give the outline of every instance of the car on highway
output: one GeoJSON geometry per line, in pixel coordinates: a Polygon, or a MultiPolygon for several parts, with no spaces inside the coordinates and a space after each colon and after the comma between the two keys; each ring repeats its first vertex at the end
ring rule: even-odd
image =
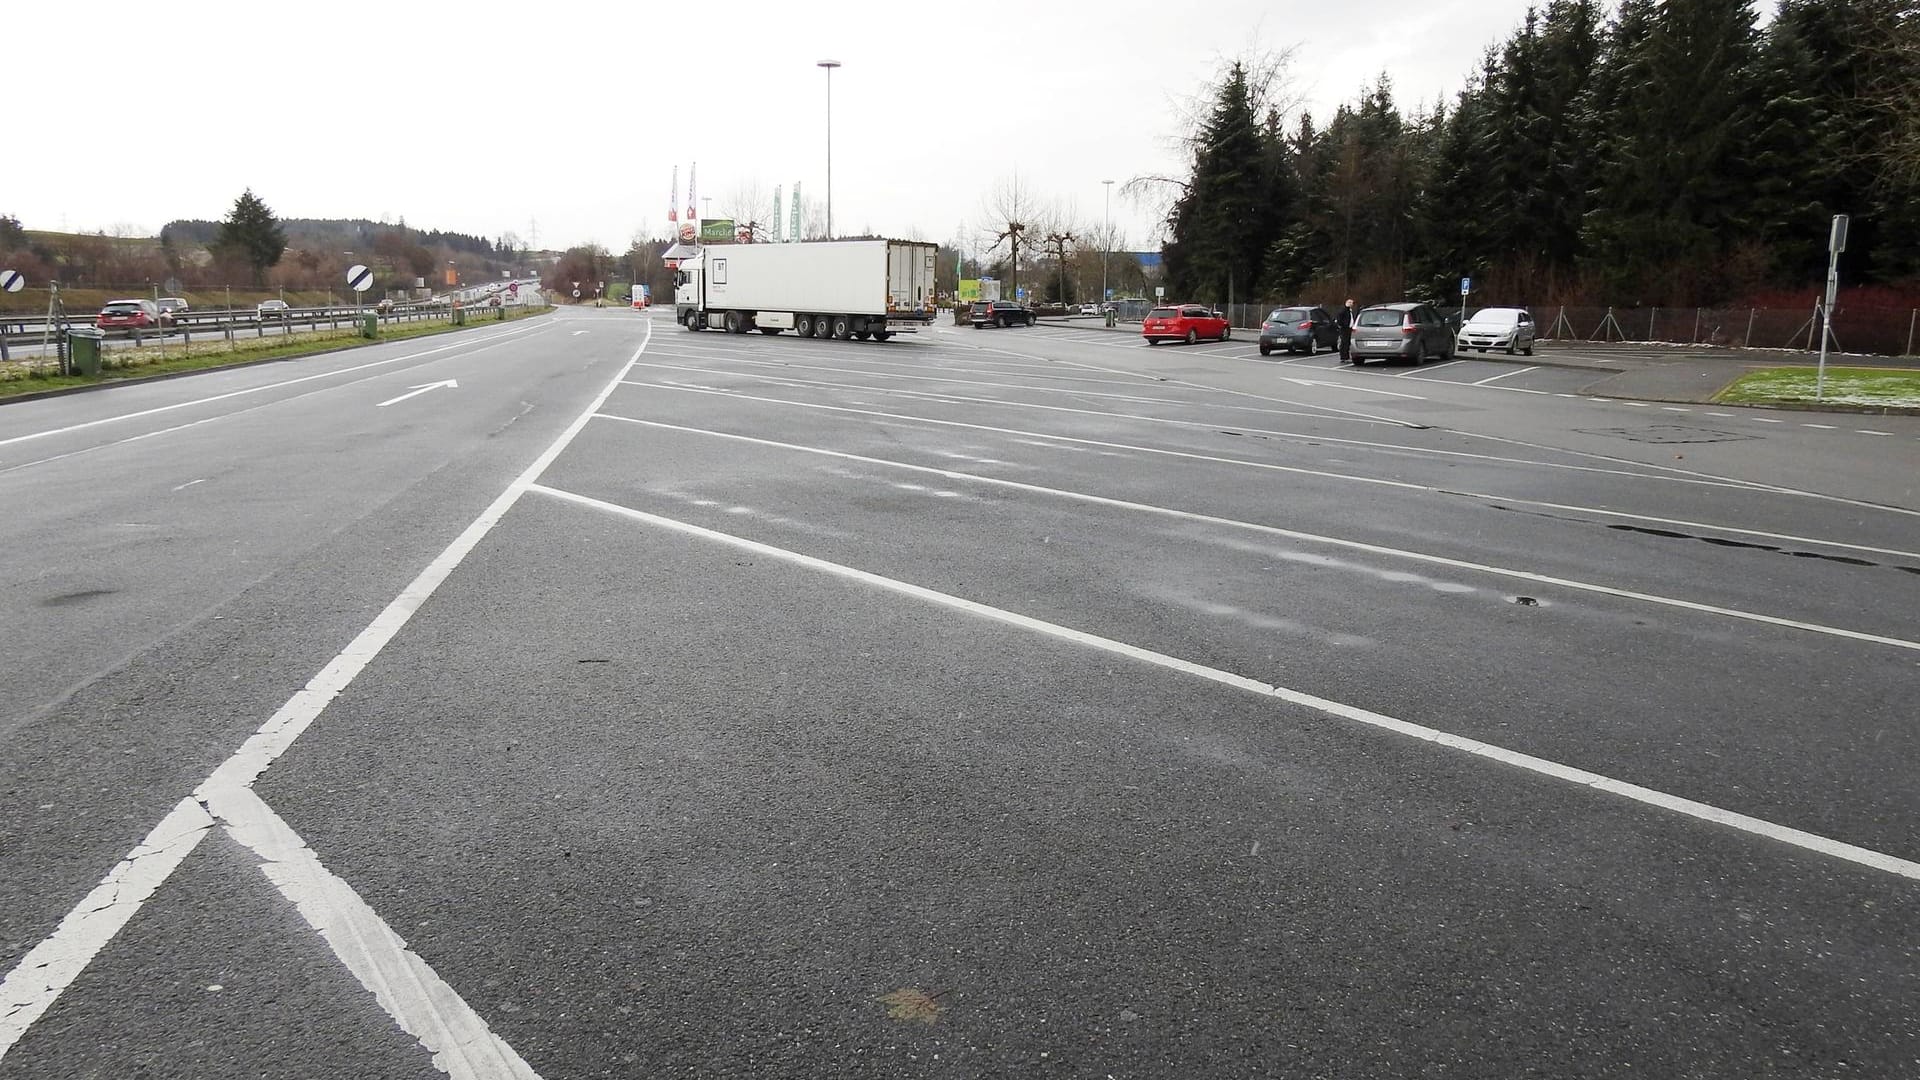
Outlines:
{"type": "Polygon", "coordinates": [[[161,297],[155,302],[159,310],[162,324],[171,324],[177,315],[184,314],[190,310],[190,305],[184,298],[176,297],[161,297]]]}
{"type": "Polygon", "coordinates": [[[1418,364],[1431,357],[1447,360],[1453,357],[1456,345],[1452,329],[1435,308],[1427,304],[1404,302],[1369,306],[1358,313],[1352,333],[1351,362],[1357,367],[1369,359],[1409,359],[1418,364]]]}
{"type": "Polygon", "coordinates": [[[1338,347],[1339,332],[1332,315],[1323,307],[1294,306],[1273,309],[1268,315],[1261,328],[1259,339],[1259,352],[1264,357],[1282,348],[1289,353],[1304,352],[1312,356],[1323,346],[1332,349],[1338,347]]]}
{"type": "Polygon", "coordinates": [[[257,305],[256,314],[258,319],[285,318],[290,309],[290,305],[286,301],[279,299],[267,299],[257,305]]]}
{"type": "Polygon", "coordinates": [[[1483,353],[1493,349],[1503,350],[1509,355],[1519,352],[1531,357],[1537,329],[1529,311],[1519,308],[1487,308],[1474,313],[1458,331],[1457,343],[1460,350],[1474,349],[1483,353]]]}
{"type": "Polygon", "coordinates": [[[1229,321],[1218,313],[1200,305],[1184,305],[1179,307],[1165,306],[1151,309],[1144,320],[1142,334],[1149,345],[1157,345],[1164,341],[1184,341],[1189,344],[1204,340],[1229,341],[1231,331],[1229,321]]]}
{"type": "Polygon", "coordinates": [[[1035,317],[1032,310],[1016,301],[973,301],[970,306],[969,321],[976,328],[990,325],[1005,327],[1017,325],[1033,326],[1035,317]]]}
{"type": "Polygon", "coordinates": [[[96,319],[96,327],[103,330],[157,330],[161,328],[161,311],[153,301],[144,299],[121,299],[109,301],[101,310],[96,319]]]}

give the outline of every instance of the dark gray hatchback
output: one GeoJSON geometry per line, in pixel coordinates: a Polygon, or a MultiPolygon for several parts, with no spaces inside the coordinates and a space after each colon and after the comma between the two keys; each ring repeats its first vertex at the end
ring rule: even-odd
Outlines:
{"type": "Polygon", "coordinates": [[[1435,309],[1428,305],[1415,303],[1395,303],[1371,306],[1359,311],[1352,334],[1351,361],[1357,366],[1369,359],[1409,359],[1418,364],[1430,357],[1452,359],[1456,345],[1452,330],[1435,309]]]}
{"type": "Polygon", "coordinates": [[[1328,311],[1323,307],[1293,306],[1274,309],[1267,317],[1260,331],[1259,349],[1262,356],[1270,355],[1276,348],[1290,352],[1316,353],[1320,347],[1337,348],[1339,338],[1337,326],[1328,311]]]}

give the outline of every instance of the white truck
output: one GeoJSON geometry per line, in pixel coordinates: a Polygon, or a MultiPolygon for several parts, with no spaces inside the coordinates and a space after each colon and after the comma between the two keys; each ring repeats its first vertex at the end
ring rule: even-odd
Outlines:
{"type": "Polygon", "coordinates": [[[675,275],[675,318],[687,330],[720,329],[741,334],[754,330],[771,335],[790,329],[805,337],[886,341],[895,333],[912,332],[931,323],[935,315],[936,244],[889,240],[710,245],[680,263],[675,275]]]}

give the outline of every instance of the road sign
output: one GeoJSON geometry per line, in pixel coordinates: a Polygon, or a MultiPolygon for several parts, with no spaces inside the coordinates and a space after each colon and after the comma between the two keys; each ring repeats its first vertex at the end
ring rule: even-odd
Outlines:
{"type": "Polygon", "coordinates": [[[9,293],[18,293],[24,286],[24,276],[17,271],[9,269],[0,271],[0,288],[9,293]]]}
{"type": "Polygon", "coordinates": [[[1165,295],[1165,286],[1155,286],[1155,292],[1156,298],[1163,299],[1165,295]]]}
{"type": "Polygon", "coordinates": [[[163,284],[163,288],[170,293],[178,293],[182,291],[183,285],[181,281],[176,277],[169,277],[163,284]]]}
{"type": "Polygon", "coordinates": [[[364,292],[371,288],[372,282],[372,272],[366,265],[356,264],[347,269],[346,278],[349,287],[356,292],[364,292]]]}
{"type": "Polygon", "coordinates": [[[578,288],[572,289],[572,297],[577,299],[581,297],[581,292],[578,288]]]}
{"type": "Polygon", "coordinates": [[[1460,282],[1460,292],[1462,296],[1467,296],[1471,291],[1471,277],[1463,277],[1460,282]]]}

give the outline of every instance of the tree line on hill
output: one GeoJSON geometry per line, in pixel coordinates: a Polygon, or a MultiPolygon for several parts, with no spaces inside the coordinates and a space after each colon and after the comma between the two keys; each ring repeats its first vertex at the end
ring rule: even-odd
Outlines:
{"type": "Polygon", "coordinates": [[[531,257],[510,234],[497,240],[462,233],[410,228],[402,218],[396,225],[362,219],[279,218],[252,190],[246,190],[221,222],[179,218],[163,227],[157,237],[116,234],[34,233],[11,215],[0,215],[0,265],[22,271],[36,286],[55,279],[69,286],[132,286],[176,280],[186,289],[245,284],[344,290],[346,267],[359,262],[375,269],[377,289],[406,290],[422,279],[432,287],[442,287],[449,266],[461,282],[498,279],[503,271],[525,269],[531,257]]]}
{"type": "Polygon", "coordinates": [[[1625,0],[1605,19],[1602,0],[1550,0],[1484,59],[1457,101],[1409,114],[1398,108],[1386,75],[1322,127],[1308,113],[1290,121],[1282,104],[1284,58],[1234,63],[1213,88],[1192,139],[1191,173],[1174,179],[1163,255],[1171,291],[1183,296],[1259,302],[1350,295],[1451,301],[1463,276],[1490,302],[1688,305],[1722,302],[1775,290],[1818,291],[1824,279],[1830,215],[1850,213],[1854,226],[1841,268],[1849,283],[1920,283],[1920,10],[1909,0],[1783,0],[1763,30],[1747,0],[1625,0]]]}

